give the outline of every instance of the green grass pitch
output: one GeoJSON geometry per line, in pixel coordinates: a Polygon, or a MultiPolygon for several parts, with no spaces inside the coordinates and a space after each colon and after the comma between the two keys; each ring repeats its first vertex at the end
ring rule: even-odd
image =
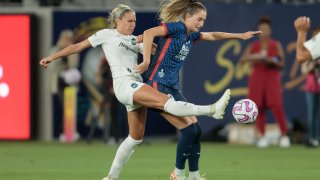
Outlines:
{"type": "MultiPolygon", "coordinates": [[[[0,142],[0,180],[101,180],[107,173],[111,164],[117,148],[117,146],[108,146],[99,142],[95,142],[89,145],[83,142],[72,144],[31,142],[0,142]]],[[[309,149],[302,146],[294,146],[288,149],[282,149],[278,147],[271,147],[264,149],[258,149],[253,146],[246,146],[210,143],[203,143],[202,148],[201,159],[200,163],[201,173],[206,173],[205,177],[209,180],[315,180],[320,179],[320,149],[309,149]]],[[[152,143],[149,145],[140,145],[136,150],[129,162],[122,171],[120,178],[122,180],[168,180],[170,172],[174,168],[176,144],[172,143],[152,143]]]]}

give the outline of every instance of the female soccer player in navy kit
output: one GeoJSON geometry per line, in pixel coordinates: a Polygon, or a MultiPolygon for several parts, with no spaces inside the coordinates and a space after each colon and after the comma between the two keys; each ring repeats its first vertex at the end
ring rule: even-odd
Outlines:
{"type": "MultiPolygon", "coordinates": [[[[246,40],[262,32],[249,32],[238,34],[219,32],[200,33],[199,31],[202,27],[206,19],[206,8],[200,3],[194,0],[169,0],[163,2],[159,14],[162,24],[158,26],[145,31],[143,35],[144,49],[143,58],[143,62],[136,67],[136,71],[140,73],[145,72],[144,76],[148,81],[146,83],[166,94],[171,94],[175,100],[182,100],[188,102],[182,94],[179,87],[179,72],[191,48],[192,44],[199,40],[206,40],[213,41],[223,39],[237,38],[246,40]],[[160,37],[156,53],[151,62],[150,61],[151,49],[153,41],[155,37],[160,37]]],[[[199,171],[198,163],[200,156],[200,144],[201,128],[195,116],[181,117],[181,119],[188,122],[187,126],[180,128],[181,134],[177,147],[176,162],[175,170],[171,173],[170,178],[178,180],[182,179],[186,179],[185,174],[185,163],[188,158],[189,166],[189,180],[203,180],[204,178],[200,176],[199,171]]],[[[229,98],[230,94],[229,88],[224,94],[229,98]]],[[[222,119],[224,115],[214,118],[222,119]]],[[[168,114],[165,112],[160,112],[161,115],[168,114]]]]}
{"type": "Polygon", "coordinates": [[[188,126],[187,121],[182,120],[176,116],[207,115],[215,117],[219,117],[223,116],[228,99],[225,95],[214,104],[206,106],[200,106],[185,102],[177,101],[143,83],[141,75],[133,71],[137,63],[138,53],[142,53],[143,44],[138,42],[141,37],[132,36],[136,23],[136,18],[134,10],[127,6],[121,4],[114,8],[108,20],[110,28],[101,30],[80,43],[70,45],[62,50],[47,57],[40,60],[40,65],[46,68],[51,62],[58,58],[80,52],[87,48],[101,45],[111,69],[113,80],[113,85],[115,94],[118,100],[126,106],[128,113],[129,135],[121,144],[118,149],[108,175],[102,180],[117,180],[121,170],[133,153],[136,146],[142,142],[144,134],[146,119],[146,107],[155,108],[168,112],[167,116],[171,116],[167,120],[177,128],[188,126]]]}

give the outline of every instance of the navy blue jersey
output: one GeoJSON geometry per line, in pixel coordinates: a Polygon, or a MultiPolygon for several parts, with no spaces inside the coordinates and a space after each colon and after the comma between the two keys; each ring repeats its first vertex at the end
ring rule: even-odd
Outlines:
{"type": "Polygon", "coordinates": [[[150,63],[148,70],[144,73],[144,77],[149,80],[160,83],[175,89],[179,89],[179,72],[186,59],[187,56],[191,48],[194,43],[202,38],[200,32],[194,32],[187,35],[187,29],[184,23],[180,22],[174,22],[170,23],[163,23],[162,25],[165,29],[166,35],[160,38],[158,44],[157,50],[150,63]]]}

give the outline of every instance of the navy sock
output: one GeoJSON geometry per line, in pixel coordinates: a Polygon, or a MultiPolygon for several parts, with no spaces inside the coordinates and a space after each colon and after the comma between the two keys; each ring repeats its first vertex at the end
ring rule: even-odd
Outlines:
{"type": "Polygon", "coordinates": [[[190,152],[190,156],[188,157],[189,171],[194,172],[199,170],[199,163],[201,147],[200,142],[201,137],[202,133],[202,129],[199,123],[197,122],[195,125],[197,129],[197,134],[193,142],[193,144],[190,152]]]}
{"type": "Polygon", "coordinates": [[[186,160],[190,155],[192,145],[197,134],[197,129],[195,125],[193,124],[191,124],[191,125],[185,128],[180,130],[181,134],[181,136],[179,140],[177,145],[176,164],[176,168],[181,169],[185,169],[185,164],[186,160]]]}

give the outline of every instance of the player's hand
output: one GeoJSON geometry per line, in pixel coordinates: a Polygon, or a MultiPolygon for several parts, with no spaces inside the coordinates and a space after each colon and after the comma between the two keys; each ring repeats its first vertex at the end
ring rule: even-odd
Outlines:
{"type": "Polygon", "coordinates": [[[50,57],[46,57],[42,59],[41,59],[39,63],[39,64],[45,68],[47,68],[48,64],[54,60],[50,57]]]}
{"type": "Polygon", "coordinates": [[[138,35],[140,36],[136,36],[136,42],[138,43],[142,43],[143,41],[143,35],[138,35]]]}
{"type": "Polygon", "coordinates": [[[311,25],[311,23],[310,18],[305,16],[300,16],[302,17],[298,17],[294,22],[294,25],[297,32],[307,32],[311,25]]]}
{"type": "Polygon", "coordinates": [[[135,70],[136,73],[142,74],[143,73],[148,69],[149,63],[143,62],[138,65],[136,65],[135,70]]]}
{"type": "Polygon", "coordinates": [[[257,35],[262,34],[262,31],[249,31],[244,33],[243,33],[240,35],[242,40],[246,40],[251,38],[257,35]]]}

